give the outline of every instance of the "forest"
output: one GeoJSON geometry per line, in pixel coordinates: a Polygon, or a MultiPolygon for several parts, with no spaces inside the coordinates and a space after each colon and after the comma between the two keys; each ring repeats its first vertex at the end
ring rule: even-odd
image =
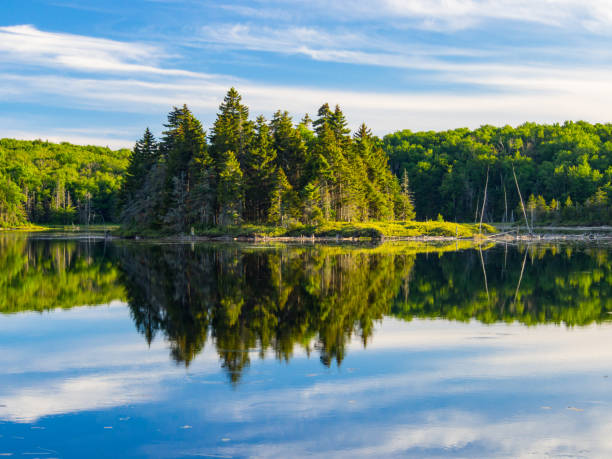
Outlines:
{"type": "Polygon", "coordinates": [[[84,147],[64,143],[58,144],[38,140],[30,141],[7,139],[0,139],[0,228],[20,226],[28,222],[42,224],[102,223],[116,220],[117,201],[121,188],[122,178],[132,153],[128,150],[113,151],[108,148],[89,146],[84,147]]]}
{"type": "Polygon", "coordinates": [[[166,231],[174,233],[186,232],[193,228],[220,227],[250,222],[283,226],[298,224],[316,225],[328,221],[385,221],[414,219],[414,212],[407,179],[401,184],[391,171],[381,142],[363,123],[351,137],[347,120],[338,105],[332,110],[328,104],[321,105],[314,122],[307,114],[297,125],[287,111],[277,111],[269,122],[261,115],[254,121],[249,119],[249,109],[243,104],[237,91],[233,87],[226,95],[208,135],[187,106],[174,109],[169,113],[163,136],[158,142],[148,129],[136,145],[128,167],[121,196],[121,221],[128,227],[166,231]]]}
{"type": "MultiPolygon", "coordinates": [[[[322,104],[314,121],[307,113],[297,122],[285,111],[276,111],[269,122],[261,115],[252,121],[239,93],[233,88],[229,90],[208,133],[186,105],[173,108],[159,140],[147,129],[132,151],[36,141],[0,139],[0,227],[14,227],[26,224],[64,224],[121,223],[126,234],[151,233],[189,233],[208,234],[249,225],[265,225],[269,228],[318,228],[317,234],[368,235],[374,222],[386,223],[389,235],[419,233],[423,228],[405,226],[411,221],[483,222],[545,224],[609,224],[612,216],[612,124],[591,124],[583,121],[552,125],[529,123],[516,127],[483,126],[473,130],[465,128],[439,132],[400,131],[380,138],[374,135],[363,122],[353,134],[340,107],[322,104]],[[390,227],[400,221],[404,226],[390,227]]],[[[438,226],[435,231],[452,231],[438,226]]]]}
{"type": "Polygon", "coordinates": [[[516,184],[520,186],[529,225],[556,223],[581,224],[609,224],[612,216],[610,206],[612,186],[612,124],[590,124],[582,121],[548,125],[526,123],[517,127],[495,127],[486,125],[474,130],[465,128],[440,132],[413,132],[406,130],[384,136],[383,147],[388,156],[391,168],[398,176],[407,171],[415,202],[417,219],[435,218],[438,213],[451,221],[474,221],[479,219],[487,187],[484,220],[490,222],[514,222],[525,219],[516,184]]]}

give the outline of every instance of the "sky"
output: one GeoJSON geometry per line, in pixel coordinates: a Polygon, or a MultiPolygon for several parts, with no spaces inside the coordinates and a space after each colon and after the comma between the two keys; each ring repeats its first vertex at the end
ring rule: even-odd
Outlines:
{"type": "Polygon", "coordinates": [[[2,0],[0,12],[0,137],[47,140],[130,148],[148,125],[158,136],[170,108],[186,103],[209,130],[227,89],[237,87],[254,118],[261,113],[269,119],[277,109],[289,110],[297,122],[306,112],[313,116],[324,102],[341,106],[353,128],[364,122],[379,136],[399,130],[439,130],[486,125],[517,125],[527,121],[552,123],[573,120],[604,122],[612,121],[612,0],[333,0],[251,0],[247,1],[177,0],[2,0]]]}

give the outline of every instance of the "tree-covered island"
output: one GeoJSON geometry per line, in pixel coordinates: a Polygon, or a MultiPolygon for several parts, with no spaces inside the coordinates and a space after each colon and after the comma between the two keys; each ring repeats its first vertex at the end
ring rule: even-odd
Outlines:
{"type": "Polygon", "coordinates": [[[608,224],[611,216],[609,202],[612,190],[612,125],[581,122],[547,125],[527,123],[515,128],[484,126],[472,131],[466,128],[439,132],[401,131],[378,139],[363,123],[352,135],[342,109],[323,104],[313,121],[307,114],[298,123],[285,111],[277,111],[269,122],[262,115],[252,120],[237,91],[232,87],[222,101],[216,120],[207,132],[186,105],[171,110],[160,140],[147,129],[132,151],[34,141],[0,140],[0,227],[15,227],[26,224],[64,224],[121,223],[124,235],[169,235],[173,234],[297,236],[411,236],[426,235],[470,236],[480,231],[477,221],[523,223],[525,213],[530,224],[608,224]],[[525,201],[524,214],[515,184],[519,184],[525,201]]]}

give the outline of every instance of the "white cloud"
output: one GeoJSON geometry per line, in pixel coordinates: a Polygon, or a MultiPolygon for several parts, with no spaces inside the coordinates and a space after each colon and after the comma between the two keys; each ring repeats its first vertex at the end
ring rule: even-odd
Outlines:
{"type": "Polygon", "coordinates": [[[533,23],[555,27],[577,27],[592,32],[608,34],[612,19],[612,6],[608,0],[590,0],[586,2],[579,0],[347,0],[331,2],[320,0],[301,1],[301,7],[296,7],[296,1],[279,0],[275,1],[259,1],[260,10],[278,9],[279,5],[291,3],[293,10],[298,9],[302,14],[328,17],[333,14],[340,21],[351,21],[374,22],[384,20],[389,27],[401,27],[410,26],[447,32],[481,26],[492,20],[513,21],[521,23],[533,23]]]}
{"type": "MultiPolygon", "coordinates": [[[[59,143],[66,141],[78,145],[85,145],[104,146],[112,149],[131,148],[135,142],[130,135],[123,137],[118,137],[109,130],[108,134],[104,135],[96,134],[95,132],[89,133],[85,132],[79,133],[70,130],[56,129],[44,127],[35,130],[11,129],[2,129],[0,133],[3,138],[12,138],[24,140],[40,140],[59,143]]],[[[132,132],[138,132],[142,130],[140,127],[132,132]]]]}
{"type": "MultiPolygon", "coordinates": [[[[163,50],[149,45],[40,31],[31,26],[0,27],[0,57],[13,65],[0,73],[0,101],[72,108],[118,111],[141,114],[159,113],[160,118],[174,105],[188,103],[209,127],[223,97],[229,86],[237,86],[254,115],[262,113],[269,117],[276,109],[287,109],[297,118],[307,112],[313,114],[323,102],[342,105],[353,127],[364,121],[379,135],[400,129],[437,130],[466,126],[476,127],[482,124],[519,124],[526,121],[559,122],[567,119],[608,122],[612,96],[609,86],[612,69],[600,59],[601,64],[571,67],[567,64],[522,63],[514,64],[479,55],[477,51],[456,49],[452,47],[419,46],[405,50],[374,37],[368,43],[368,37],[351,32],[327,32],[306,27],[296,27],[276,31],[264,27],[240,26],[204,30],[203,38],[216,45],[239,48],[243,42],[250,49],[304,54],[318,60],[395,68],[409,76],[412,69],[425,72],[420,79],[441,89],[412,90],[410,82],[400,89],[354,90],[309,86],[303,84],[266,84],[235,77],[165,67],[163,50]],[[23,70],[27,66],[38,66],[37,74],[23,70]],[[450,85],[456,90],[443,89],[450,85]]],[[[15,136],[100,144],[115,147],[131,147],[142,129],[102,134],[80,126],[82,132],[39,127],[37,132],[32,128],[5,124],[0,136],[15,136]]]]}
{"type": "Polygon", "coordinates": [[[213,25],[201,28],[199,35],[191,38],[193,43],[200,41],[231,49],[272,52],[283,54],[292,54],[303,55],[318,61],[333,62],[423,70],[438,70],[448,65],[435,58],[442,56],[449,57],[482,57],[491,54],[480,50],[464,49],[445,46],[430,46],[419,44],[396,43],[370,34],[359,34],[351,32],[329,32],[320,28],[304,27],[271,28],[266,26],[260,27],[242,24],[213,25]]]}
{"type": "Polygon", "coordinates": [[[41,31],[30,25],[18,25],[16,26],[0,27],[0,59],[5,64],[12,63],[70,69],[78,71],[91,72],[150,73],[148,74],[189,76],[192,72],[174,69],[164,69],[155,65],[164,54],[160,48],[154,46],[138,43],[131,43],[71,34],[41,31]]]}
{"type": "Polygon", "coordinates": [[[354,126],[364,121],[379,135],[401,129],[445,129],[464,126],[475,127],[485,123],[498,124],[519,124],[526,121],[557,122],[569,119],[581,119],[604,122],[609,120],[609,108],[612,104],[612,93],[609,88],[609,72],[584,70],[558,76],[553,70],[544,78],[544,70],[533,70],[509,69],[506,73],[484,69],[480,72],[457,72],[454,79],[491,86],[486,92],[391,92],[353,91],[318,88],[267,85],[244,81],[198,79],[194,78],[155,82],[133,79],[103,79],[45,75],[41,76],[0,75],[0,84],[3,100],[25,101],[70,107],[143,113],[157,112],[163,115],[171,106],[187,103],[209,127],[224,94],[230,85],[235,85],[242,94],[253,115],[260,113],[270,116],[277,109],[287,109],[298,118],[305,112],[314,113],[323,102],[339,103],[354,126]]]}
{"type": "Polygon", "coordinates": [[[247,392],[240,398],[224,399],[202,411],[202,426],[214,422],[238,424],[247,422],[245,430],[234,430],[235,445],[218,449],[215,453],[239,456],[247,454],[259,457],[394,457],[442,455],[512,457],[610,457],[612,446],[608,433],[612,420],[607,399],[608,385],[600,382],[608,372],[612,351],[609,324],[579,328],[544,325],[530,328],[519,324],[501,324],[461,323],[442,320],[417,320],[407,323],[387,318],[376,332],[367,350],[366,362],[375,361],[380,350],[398,360],[391,375],[384,367],[371,369],[359,356],[361,346],[358,339],[353,340],[342,371],[348,371],[347,365],[358,365],[351,377],[329,378],[326,374],[305,378],[301,385],[260,392],[247,392]],[[297,419],[305,425],[317,425],[319,419],[337,421],[312,432],[313,440],[281,441],[291,437],[292,430],[283,429],[284,436],[277,436],[278,424],[267,427],[261,424],[262,412],[267,419],[297,419]],[[506,403],[511,396],[517,397],[517,408],[506,403]],[[490,403],[476,400],[482,393],[490,403]],[[544,410],[539,402],[554,404],[544,410]],[[581,412],[567,409],[575,404],[581,412]],[[354,427],[354,419],[360,419],[359,428],[354,427]],[[575,375],[581,375],[578,386],[575,375]],[[388,416],[377,416],[382,411],[388,416]]]}

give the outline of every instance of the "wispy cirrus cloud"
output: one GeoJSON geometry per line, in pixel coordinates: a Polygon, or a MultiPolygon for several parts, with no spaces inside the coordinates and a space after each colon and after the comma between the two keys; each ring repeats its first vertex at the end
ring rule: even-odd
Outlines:
{"type": "Polygon", "coordinates": [[[199,34],[190,38],[192,43],[198,42],[238,50],[262,51],[274,53],[303,55],[318,61],[334,62],[376,66],[419,69],[439,69],[442,63],[436,59],[442,57],[480,57],[491,56],[490,51],[442,46],[431,46],[415,43],[398,43],[370,34],[341,31],[328,31],[317,27],[291,26],[284,28],[243,24],[218,24],[214,26],[202,26],[199,34]]]}
{"type": "MultiPolygon", "coordinates": [[[[519,124],[525,121],[555,122],[567,119],[608,120],[612,96],[609,86],[612,69],[609,63],[610,51],[597,48],[571,48],[567,62],[550,58],[552,51],[561,55],[561,50],[547,47],[526,49],[522,60],[507,59],[512,50],[501,47],[484,48],[414,41],[405,42],[379,32],[339,26],[289,24],[275,29],[263,23],[223,23],[196,27],[196,33],[176,41],[174,48],[147,42],[113,40],[74,34],[44,31],[30,25],[0,26],[0,60],[5,64],[0,71],[0,100],[11,103],[138,114],[160,113],[158,119],[173,105],[188,103],[207,124],[211,123],[225,91],[231,86],[236,86],[254,113],[269,115],[279,108],[290,110],[295,116],[314,112],[324,102],[341,105],[355,125],[365,120],[378,135],[399,129],[445,129],[463,126],[475,127],[484,124],[519,124]],[[300,80],[269,82],[245,73],[210,73],[194,70],[187,55],[198,52],[200,47],[205,53],[211,49],[244,53],[262,51],[271,54],[265,58],[274,60],[274,54],[305,56],[313,61],[353,65],[355,69],[383,67],[429,85],[428,89],[417,89],[410,84],[350,89],[326,84],[324,75],[318,80],[300,80]],[[590,54],[591,63],[579,64],[578,54],[590,54]],[[180,43],[189,43],[189,48],[181,48],[180,43]]],[[[14,125],[3,129],[0,135],[59,138],[80,143],[100,143],[115,146],[132,146],[127,133],[109,134],[106,143],[99,132],[70,132],[56,129],[14,125]],[[40,128],[40,135],[29,135],[40,128]]],[[[426,7],[417,2],[402,14],[423,15],[426,7]]],[[[379,3],[383,12],[405,7],[388,1],[379,3]]],[[[355,9],[369,7],[365,2],[353,1],[355,9]]],[[[451,15],[460,16],[461,9],[451,7],[451,15]]],[[[272,0],[266,7],[278,7],[282,2],[272,0]]],[[[315,8],[323,7],[321,2],[313,0],[315,8]]],[[[347,79],[353,77],[351,68],[346,73],[347,79]]]]}
{"type": "Polygon", "coordinates": [[[358,21],[362,23],[382,22],[391,27],[412,27],[450,32],[465,29],[480,27],[491,21],[510,21],[518,23],[533,24],[555,27],[577,27],[590,32],[608,34],[612,19],[612,6],[608,0],[591,0],[587,2],[579,0],[345,0],[330,2],[323,0],[258,0],[255,8],[252,1],[247,5],[233,5],[234,11],[241,12],[248,17],[253,17],[253,9],[262,15],[269,11],[288,11],[282,7],[290,3],[295,16],[331,17],[340,22],[358,21]]]}
{"type": "Polygon", "coordinates": [[[29,65],[69,69],[74,71],[95,72],[111,72],[190,76],[192,72],[176,69],[166,69],[156,65],[166,55],[161,47],[139,43],[132,43],[72,34],[42,31],[30,25],[0,26],[0,59],[6,64],[10,63],[25,66],[29,65]]]}

